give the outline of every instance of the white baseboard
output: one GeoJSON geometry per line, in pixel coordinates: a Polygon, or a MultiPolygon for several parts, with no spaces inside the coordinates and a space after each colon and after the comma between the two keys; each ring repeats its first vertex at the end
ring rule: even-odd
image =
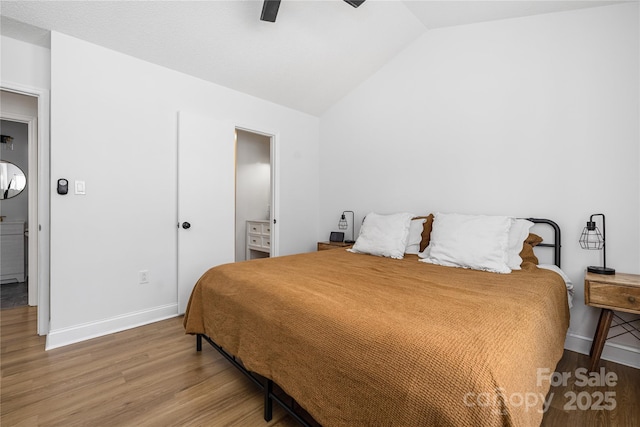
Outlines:
{"type": "MultiPolygon", "coordinates": [[[[614,343],[607,342],[602,353],[601,358],[610,361],[635,368],[640,369],[640,349],[614,343]]],[[[593,339],[590,337],[586,337],[571,333],[568,333],[565,342],[564,348],[569,350],[588,355],[590,350],[593,339]]]]}
{"type": "Polygon", "coordinates": [[[45,351],[75,343],[98,337],[145,325],[177,316],[177,304],[174,303],[145,310],[130,313],[99,321],[87,323],[65,328],[50,330],[46,338],[45,351]]]}

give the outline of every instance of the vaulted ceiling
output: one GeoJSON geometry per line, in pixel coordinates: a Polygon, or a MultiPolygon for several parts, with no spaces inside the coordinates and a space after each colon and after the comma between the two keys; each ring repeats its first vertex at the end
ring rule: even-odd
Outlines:
{"type": "Polygon", "coordinates": [[[3,35],[47,46],[49,31],[54,30],[243,92],[275,103],[318,116],[426,31],[430,29],[618,3],[613,1],[432,1],[368,0],[357,9],[340,0],[309,1],[283,0],[275,23],[261,21],[262,0],[206,1],[1,1],[0,8],[2,18],[0,29],[3,35]]]}

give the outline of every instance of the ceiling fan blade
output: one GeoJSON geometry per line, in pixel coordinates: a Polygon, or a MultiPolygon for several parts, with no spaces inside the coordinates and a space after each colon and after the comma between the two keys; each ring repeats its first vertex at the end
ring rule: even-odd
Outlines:
{"type": "Polygon", "coordinates": [[[355,8],[359,7],[365,0],[344,0],[345,2],[349,4],[355,8]]]}
{"type": "Polygon", "coordinates": [[[264,0],[263,5],[261,16],[260,18],[262,21],[275,22],[281,0],[264,0]]]}

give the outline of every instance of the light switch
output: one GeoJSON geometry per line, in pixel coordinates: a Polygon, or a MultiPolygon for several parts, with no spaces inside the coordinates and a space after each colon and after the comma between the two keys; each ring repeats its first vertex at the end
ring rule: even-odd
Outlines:
{"type": "Polygon", "coordinates": [[[85,181],[80,181],[76,180],[75,183],[75,194],[80,195],[84,195],[86,194],[85,189],[85,181]]]}

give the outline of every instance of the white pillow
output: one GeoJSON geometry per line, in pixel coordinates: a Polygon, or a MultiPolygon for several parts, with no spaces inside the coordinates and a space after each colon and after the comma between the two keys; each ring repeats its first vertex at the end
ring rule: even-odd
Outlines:
{"type": "Polygon", "coordinates": [[[359,235],[352,249],[347,250],[357,253],[362,253],[399,259],[403,258],[407,243],[411,219],[416,215],[408,213],[400,213],[388,215],[382,215],[371,212],[367,215],[361,227],[359,235]]]}
{"type": "Polygon", "coordinates": [[[518,219],[512,218],[512,221],[509,233],[508,254],[508,260],[507,264],[511,270],[520,270],[523,259],[520,256],[523,246],[523,244],[529,233],[530,228],[535,224],[525,219],[518,219]]]}
{"type": "Polygon", "coordinates": [[[508,263],[508,255],[507,251],[512,218],[505,216],[495,216],[436,213],[434,218],[429,250],[424,252],[420,261],[440,265],[467,268],[502,273],[511,273],[508,263]]]}
{"type": "Polygon", "coordinates": [[[426,220],[427,219],[421,218],[423,219],[415,219],[410,222],[409,234],[405,251],[406,254],[419,254],[420,245],[422,238],[422,234],[426,220]]]}

